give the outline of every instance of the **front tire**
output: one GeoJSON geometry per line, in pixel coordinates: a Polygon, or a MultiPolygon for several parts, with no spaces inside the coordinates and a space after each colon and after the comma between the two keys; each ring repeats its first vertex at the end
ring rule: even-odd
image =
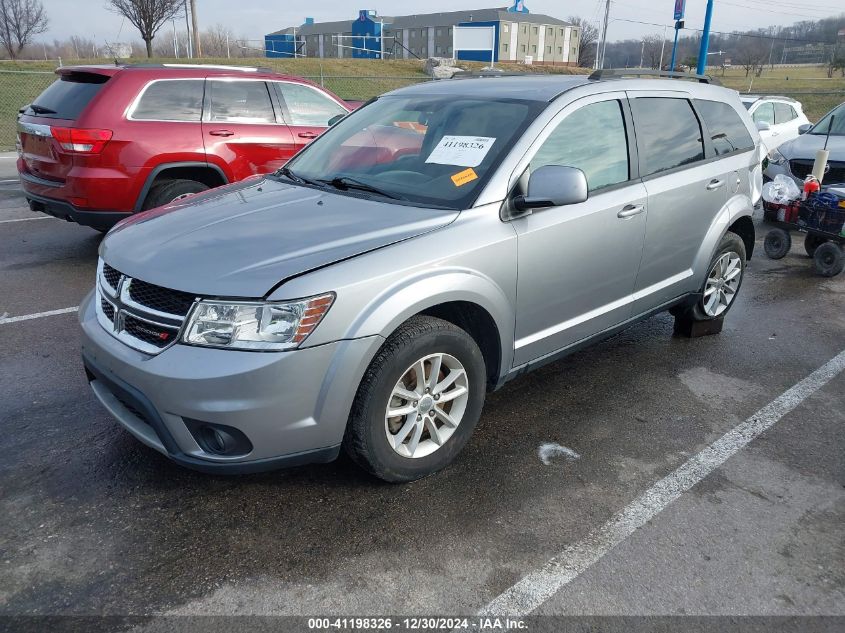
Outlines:
{"type": "Polygon", "coordinates": [[[825,238],[814,235],[808,233],[805,237],[804,243],[804,247],[806,252],[809,257],[814,257],[815,252],[818,247],[826,241],[825,238]]]}
{"type": "Polygon", "coordinates": [[[447,321],[427,316],[415,316],[404,323],[387,339],[371,363],[361,382],[351,410],[344,441],[344,449],[358,465],[377,477],[389,482],[413,481],[438,471],[453,461],[470,437],[479,419],[486,392],[486,368],[483,357],[475,341],[464,331],[447,321]]]}
{"type": "Polygon", "coordinates": [[[769,231],[765,237],[764,246],[764,251],[769,258],[777,260],[781,259],[787,255],[791,248],[791,235],[786,231],[780,228],[776,228],[769,231]]]}

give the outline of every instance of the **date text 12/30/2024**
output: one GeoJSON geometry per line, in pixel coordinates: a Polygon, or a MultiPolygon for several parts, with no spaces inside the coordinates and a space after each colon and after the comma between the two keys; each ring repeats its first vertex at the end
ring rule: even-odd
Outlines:
{"type": "Polygon", "coordinates": [[[516,618],[482,617],[376,617],[317,617],[308,619],[308,629],[316,631],[345,630],[392,630],[403,631],[464,630],[527,630],[527,625],[523,620],[516,618]]]}

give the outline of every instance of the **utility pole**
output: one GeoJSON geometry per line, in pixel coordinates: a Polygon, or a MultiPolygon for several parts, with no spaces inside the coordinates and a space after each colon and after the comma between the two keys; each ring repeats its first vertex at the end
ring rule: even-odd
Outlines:
{"type": "Polygon", "coordinates": [[[202,57],[201,40],[200,32],[198,28],[198,21],[196,7],[196,0],[190,0],[191,19],[193,32],[194,53],[198,57],[202,57]]]}
{"type": "Polygon", "coordinates": [[[600,59],[597,57],[596,63],[597,63],[596,69],[602,69],[604,66],[606,47],[607,32],[609,19],[611,0],[606,0],[605,12],[604,15],[602,32],[601,43],[602,41],[600,59]]]}
{"type": "Polygon", "coordinates": [[[188,4],[188,0],[184,0],[184,5],[186,26],[187,36],[186,41],[186,45],[188,59],[193,57],[193,48],[191,42],[191,30],[189,20],[188,4]]]}
{"type": "Polygon", "coordinates": [[[640,61],[639,68],[643,68],[644,58],[644,53],[645,39],[643,39],[641,46],[641,56],[640,61]]]}
{"type": "Polygon", "coordinates": [[[667,27],[665,25],[664,27],[662,39],[661,50],[659,65],[658,70],[662,72],[662,65],[664,54],[666,38],[666,31],[667,27]]]}

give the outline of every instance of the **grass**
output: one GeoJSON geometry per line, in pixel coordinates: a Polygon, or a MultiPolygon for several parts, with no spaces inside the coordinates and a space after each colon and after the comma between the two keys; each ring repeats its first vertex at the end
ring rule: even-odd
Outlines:
{"type": "MultiPolygon", "coordinates": [[[[421,60],[398,60],[394,61],[302,58],[296,59],[236,58],[203,58],[202,63],[215,64],[267,66],[278,72],[308,77],[344,98],[365,100],[371,97],[427,78],[421,60]]],[[[736,67],[723,71],[716,69],[708,70],[726,86],[745,93],[760,94],[779,94],[792,97],[802,102],[807,115],[813,122],[845,99],[845,78],[839,76],[829,79],[823,66],[765,69],[760,77],[746,77],[743,69],[736,67]]],[[[14,148],[16,126],[15,121],[18,109],[31,101],[54,80],[55,61],[14,62],[0,59],[0,151],[14,148]]],[[[527,66],[512,64],[497,64],[498,68],[507,71],[542,73],[551,72],[568,74],[590,72],[585,69],[561,67],[527,66]]],[[[66,60],[66,64],[105,63],[102,59],[66,60]]],[[[479,70],[485,64],[462,62],[458,65],[466,70],[479,70]]],[[[151,63],[171,63],[188,61],[171,59],[151,59],[151,63]]]]}

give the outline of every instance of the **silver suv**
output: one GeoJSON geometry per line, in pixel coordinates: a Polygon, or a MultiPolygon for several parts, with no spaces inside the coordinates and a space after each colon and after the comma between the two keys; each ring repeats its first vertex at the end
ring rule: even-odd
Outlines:
{"type": "Polygon", "coordinates": [[[84,362],[94,393],[117,420],[137,438],[181,464],[204,471],[247,472],[334,459],[343,447],[359,465],[386,481],[409,481],[437,471],[455,459],[477,425],[487,391],[664,309],[690,320],[722,319],[736,298],[755,239],[751,216],[761,191],[763,151],[755,127],[735,92],[702,82],[598,76],[533,76],[460,79],[427,83],[389,93],[343,118],[278,172],[199,194],[124,220],[102,242],[95,288],[80,307],[84,362]]]}

